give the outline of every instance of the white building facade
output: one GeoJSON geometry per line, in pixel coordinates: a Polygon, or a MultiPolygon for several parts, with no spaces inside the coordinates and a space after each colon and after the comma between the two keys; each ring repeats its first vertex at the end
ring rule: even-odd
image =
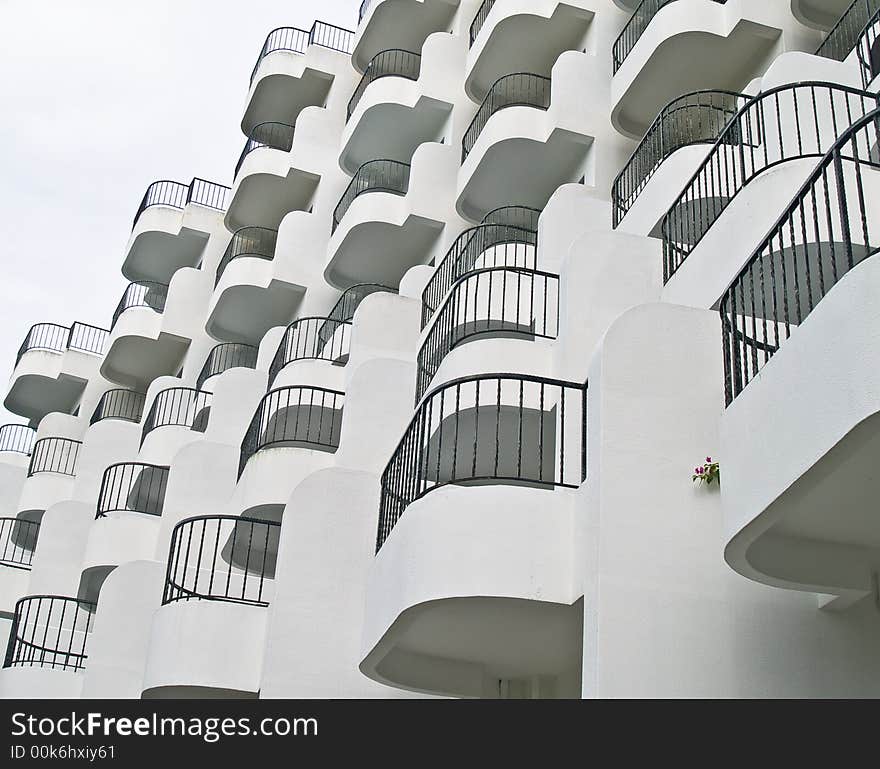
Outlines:
{"type": "Polygon", "coordinates": [[[356,32],[325,24],[272,31],[250,77],[241,125],[246,144],[229,183],[155,181],[142,199],[120,266],[130,284],[104,327],[36,324],[18,350],[4,405],[24,421],[0,428],[0,616],[6,649],[0,696],[19,698],[349,698],[862,697],[880,695],[880,304],[880,54],[879,0],[363,0],[356,32]],[[718,462],[720,483],[694,479],[694,467],[718,462]]]}

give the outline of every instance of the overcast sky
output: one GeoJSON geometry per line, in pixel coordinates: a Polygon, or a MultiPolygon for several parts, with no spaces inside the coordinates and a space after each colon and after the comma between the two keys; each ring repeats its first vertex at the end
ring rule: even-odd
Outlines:
{"type": "MultiPolygon", "coordinates": [[[[159,178],[189,182],[195,175],[229,185],[244,139],[239,127],[251,70],[268,31],[280,26],[310,27],[315,17],[354,30],[360,0],[147,0],[0,0],[0,111],[0,318],[0,380],[5,398],[5,383],[26,330],[37,321],[69,325],[74,319],[106,328],[126,283],[120,271],[132,219],[148,183],[159,178]]],[[[22,420],[0,408],[0,423],[22,420]]]]}

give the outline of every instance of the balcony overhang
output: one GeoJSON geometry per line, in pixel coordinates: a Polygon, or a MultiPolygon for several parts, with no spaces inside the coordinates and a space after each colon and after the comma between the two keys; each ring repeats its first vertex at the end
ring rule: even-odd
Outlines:
{"type": "Polygon", "coordinates": [[[306,54],[283,50],[275,51],[267,55],[261,62],[251,87],[241,123],[242,132],[247,136],[259,124],[272,121],[294,124],[300,112],[308,106],[324,106],[333,82],[333,75],[328,71],[316,68],[321,63],[315,60],[317,56],[326,57],[335,53],[319,47],[309,47],[306,54]]]}
{"type": "Polygon", "coordinates": [[[791,0],[791,10],[796,19],[806,25],[821,30],[829,30],[835,25],[852,3],[852,0],[791,0]]]}
{"type": "Polygon", "coordinates": [[[8,411],[29,420],[34,426],[47,414],[53,412],[72,413],[79,402],[87,383],[85,379],[73,376],[60,371],[54,377],[46,373],[26,372],[23,366],[31,356],[49,356],[54,354],[37,351],[26,353],[11,379],[9,389],[3,404],[8,411]]]}
{"type": "Polygon", "coordinates": [[[142,390],[158,376],[175,373],[182,362],[191,340],[161,331],[162,316],[149,308],[135,307],[125,311],[120,317],[111,334],[108,348],[100,369],[102,376],[109,381],[136,390],[142,390]]]}

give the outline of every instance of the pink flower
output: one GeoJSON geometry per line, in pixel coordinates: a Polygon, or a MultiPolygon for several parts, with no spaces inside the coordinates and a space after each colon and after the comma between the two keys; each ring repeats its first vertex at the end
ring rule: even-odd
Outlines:
{"type": "Polygon", "coordinates": [[[712,461],[711,457],[706,457],[706,462],[711,464],[712,462],[712,461]]]}

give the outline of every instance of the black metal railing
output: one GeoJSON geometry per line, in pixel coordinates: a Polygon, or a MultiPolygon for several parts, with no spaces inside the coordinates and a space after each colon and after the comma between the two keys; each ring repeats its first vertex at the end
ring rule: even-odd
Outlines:
{"type": "Polygon", "coordinates": [[[266,582],[274,579],[281,526],[280,522],[233,516],[199,516],[182,520],[174,528],[171,539],[163,600],[164,605],[180,600],[215,600],[267,607],[266,582]]]}
{"type": "Polygon", "coordinates": [[[537,232],[541,210],[533,207],[513,204],[508,204],[489,211],[481,220],[481,224],[507,225],[537,232]]]}
{"type": "MultiPolygon", "coordinates": [[[[720,90],[703,90],[680,96],[664,106],[636,149],[614,181],[612,187],[613,227],[617,227],[663,162],[679,149],[698,144],[714,144],[722,134],[730,119],[735,116],[750,96],[736,92],[720,90]]],[[[732,133],[727,138],[728,142],[739,142],[739,137],[732,133]]]]}
{"type": "Polygon", "coordinates": [[[499,78],[490,88],[463,137],[461,161],[464,162],[473,148],[479,136],[492,116],[503,109],[516,106],[524,106],[544,110],[549,109],[551,98],[551,78],[531,73],[513,73],[499,78]]]}
{"type": "Polygon", "coordinates": [[[183,209],[187,204],[191,203],[222,211],[226,210],[227,196],[230,191],[229,187],[195,177],[188,185],[179,182],[167,180],[156,181],[149,185],[134,217],[133,227],[146,209],[155,206],[162,206],[183,209]]]}
{"type": "Polygon", "coordinates": [[[84,669],[87,658],[86,650],[87,640],[92,630],[96,604],[75,598],[47,595],[21,597],[16,603],[7,646],[4,667],[36,667],[75,671],[84,669]]]}
{"type": "Polygon", "coordinates": [[[295,129],[294,125],[277,122],[262,122],[251,129],[243,150],[236,164],[233,178],[237,178],[241,167],[246,157],[252,152],[258,149],[267,148],[285,152],[289,152],[292,147],[295,129]]]}
{"type": "Polygon", "coordinates": [[[264,227],[248,226],[239,229],[234,232],[217,267],[215,282],[215,287],[219,282],[223,273],[230,262],[237,258],[248,257],[269,260],[274,260],[278,231],[264,227]]]}
{"type": "Polygon", "coordinates": [[[294,361],[310,359],[325,360],[341,366],[347,361],[350,349],[351,322],[332,320],[326,317],[308,317],[295,320],[286,329],[269,368],[269,387],[273,383],[278,373],[286,366],[294,361]]]}
{"type": "Polygon", "coordinates": [[[482,224],[466,230],[455,240],[423,290],[422,301],[421,327],[425,328],[433,315],[439,308],[452,286],[461,278],[475,269],[494,267],[505,267],[535,270],[537,254],[537,231],[504,224],[482,224]]]}
{"type": "Polygon", "coordinates": [[[428,389],[443,360],[450,351],[466,341],[485,337],[557,338],[559,325],[559,275],[534,270],[506,267],[495,267],[471,271],[456,281],[424,340],[417,357],[416,405],[428,389]]]}
{"type": "Polygon", "coordinates": [[[13,568],[29,570],[31,566],[40,526],[40,522],[19,518],[0,518],[0,564],[13,568]]]}
{"type": "Polygon", "coordinates": [[[664,282],[668,281],[741,189],[763,172],[781,163],[798,159],[823,156],[843,130],[880,103],[877,95],[831,83],[804,82],[780,86],[751,98],[730,121],[715,143],[711,151],[671,206],[660,225],[663,242],[664,282]]]}
{"type": "Polygon", "coordinates": [[[880,141],[880,112],[879,108],[857,121],[832,146],[728,288],[720,302],[723,339],[726,404],[730,405],[820,301],[845,274],[880,249],[875,191],[880,180],[880,165],[876,149],[880,141]]]}
{"type": "Polygon", "coordinates": [[[112,465],[106,469],[103,475],[96,508],[96,520],[116,512],[133,512],[156,516],[162,515],[170,467],[131,462],[112,465]]]}
{"type": "Polygon", "coordinates": [[[226,343],[217,345],[210,351],[198,376],[196,382],[197,389],[201,389],[207,380],[230,369],[238,367],[252,369],[256,368],[259,351],[257,347],[242,343],[226,343]]]}
{"type": "Polygon", "coordinates": [[[126,310],[136,307],[145,307],[160,313],[164,312],[169,285],[160,283],[144,281],[131,282],[125,290],[113,314],[111,326],[111,330],[114,328],[119,318],[126,310]]]}
{"type": "Polygon", "coordinates": [[[144,393],[121,388],[110,390],[104,393],[98,403],[90,419],[90,425],[106,419],[113,419],[134,422],[139,422],[143,414],[146,396],[144,393]]]}
{"type": "Polygon", "coordinates": [[[861,67],[862,81],[864,86],[867,90],[871,84],[880,74],[880,36],[880,10],[876,10],[866,25],[857,45],[858,58],[861,67]]]}
{"type": "Polygon", "coordinates": [[[494,0],[483,0],[475,15],[470,26],[469,39],[469,46],[473,46],[476,39],[496,1],[494,0]]]}
{"type": "Polygon", "coordinates": [[[18,424],[7,424],[0,427],[0,452],[6,452],[19,453],[28,456],[32,453],[36,435],[36,431],[28,425],[18,424]]]}
{"type": "Polygon", "coordinates": [[[389,49],[377,53],[370,61],[349,102],[347,110],[347,119],[350,119],[364,93],[370,84],[382,78],[389,77],[399,77],[415,81],[419,79],[421,58],[420,54],[401,49],[389,49]]]}
{"type": "MultiPolygon", "coordinates": [[[[356,309],[367,296],[380,292],[397,294],[399,290],[380,284],[365,283],[355,285],[345,290],[327,316],[328,321],[339,322],[348,322],[353,319],[356,309]]],[[[331,326],[328,333],[332,334],[333,330],[331,326]]]]}
{"type": "Polygon", "coordinates": [[[212,393],[188,387],[174,387],[159,392],[154,399],[144,423],[141,441],[152,431],[159,428],[170,426],[186,427],[197,432],[205,432],[210,414],[212,393]]]}
{"type": "Polygon", "coordinates": [[[108,330],[79,322],[74,322],[71,327],[67,327],[50,323],[42,323],[33,325],[29,330],[17,353],[16,360],[16,366],[25,353],[36,350],[62,353],[69,350],[99,355],[103,354],[105,345],[109,334],[108,330]]]}
{"type": "Polygon", "coordinates": [[[76,475],[77,464],[81,442],[73,439],[57,437],[50,437],[40,439],[34,443],[27,475],[29,477],[39,473],[49,472],[72,476],[76,475]]]}
{"type": "Polygon", "coordinates": [[[406,195],[409,186],[410,174],[410,164],[399,161],[386,159],[378,159],[366,162],[359,167],[340,200],[334,212],[332,229],[335,232],[345,214],[355,199],[364,193],[385,192],[400,195],[406,195]]]}
{"type": "Polygon", "coordinates": [[[817,50],[815,55],[843,62],[855,49],[874,16],[880,9],[880,0],[854,0],[829,32],[817,50]]]}
{"type": "Polygon", "coordinates": [[[252,84],[261,63],[266,56],[277,51],[285,51],[301,54],[305,53],[309,45],[316,45],[345,53],[351,53],[353,49],[354,32],[337,26],[320,21],[315,21],[309,30],[290,27],[278,28],[269,33],[258,56],[250,77],[250,83],[252,84]]]}
{"type": "MultiPolygon", "coordinates": [[[[613,73],[616,74],[647,28],[652,20],[660,10],[675,0],[642,0],[614,43],[612,50],[613,62],[613,73]]],[[[725,4],[728,0],[711,0],[719,4],[725,4]]]]}
{"type": "Polygon", "coordinates": [[[247,430],[241,445],[241,456],[239,470],[240,477],[249,458],[263,449],[271,447],[296,447],[335,452],[339,445],[341,430],[344,396],[342,392],[318,387],[306,386],[292,386],[271,390],[261,401],[247,430]]]}
{"type": "Polygon", "coordinates": [[[433,490],[449,484],[470,485],[521,485],[539,488],[578,487],[586,478],[586,385],[582,384],[515,374],[493,374],[455,380],[435,389],[423,400],[383,473],[377,542],[377,552],[410,503],[433,490]]]}

